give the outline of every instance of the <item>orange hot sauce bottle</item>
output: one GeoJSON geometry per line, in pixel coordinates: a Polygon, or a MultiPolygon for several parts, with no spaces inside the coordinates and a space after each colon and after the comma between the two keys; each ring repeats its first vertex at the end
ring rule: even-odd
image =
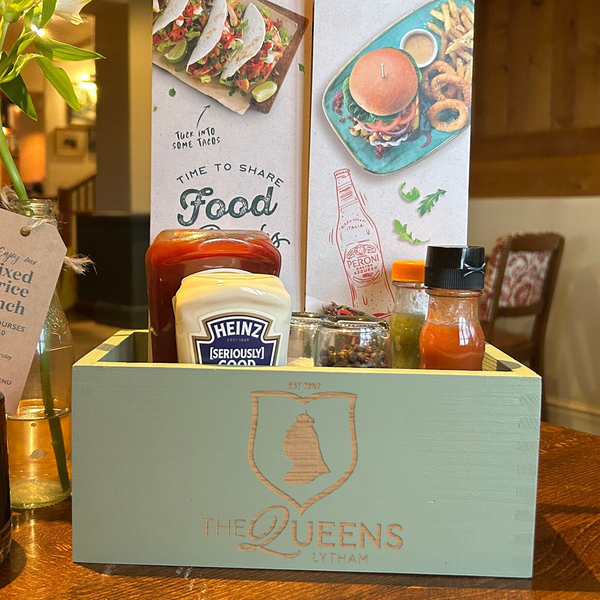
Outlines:
{"type": "Polygon", "coordinates": [[[484,286],[485,268],[485,250],[480,247],[430,247],[428,251],[425,276],[425,284],[429,298],[428,314],[420,338],[421,368],[435,370],[454,370],[481,371],[485,349],[485,337],[479,321],[479,301],[484,286]]]}
{"type": "Polygon", "coordinates": [[[262,232],[244,231],[169,230],[161,232],[147,252],[146,257],[146,269],[150,318],[150,331],[153,363],[178,363],[175,328],[175,317],[172,302],[184,278],[199,272],[215,269],[234,269],[251,273],[279,276],[281,268],[281,255],[267,234],[262,232]]]}

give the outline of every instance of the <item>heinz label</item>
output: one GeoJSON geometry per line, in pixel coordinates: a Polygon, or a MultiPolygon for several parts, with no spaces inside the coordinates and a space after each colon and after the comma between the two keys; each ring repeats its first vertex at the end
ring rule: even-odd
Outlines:
{"type": "Polygon", "coordinates": [[[203,328],[206,333],[205,337],[193,336],[197,364],[205,365],[254,366],[275,366],[277,362],[277,351],[281,340],[279,335],[270,335],[272,321],[264,318],[244,314],[211,317],[203,322],[203,328]]]}

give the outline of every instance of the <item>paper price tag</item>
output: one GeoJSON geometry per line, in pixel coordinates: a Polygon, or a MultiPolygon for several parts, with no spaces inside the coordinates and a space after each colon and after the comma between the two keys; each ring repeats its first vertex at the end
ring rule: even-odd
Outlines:
{"type": "Polygon", "coordinates": [[[1,209],[0,214],[0,391],[6,396],[6,413],[14,413],[18,406],[47,313],[66,253],[66,248],[56,228],[48,223],[33,230],[25,237],[21,232],[22,228],[30,226],[34,220],[1,209]]]}

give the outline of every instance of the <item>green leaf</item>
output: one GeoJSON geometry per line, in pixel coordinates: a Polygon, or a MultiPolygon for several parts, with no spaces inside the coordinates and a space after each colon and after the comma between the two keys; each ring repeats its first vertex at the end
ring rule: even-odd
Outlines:
{"type": "Polygon", "coordinates": [[[233,31],[238,32],[242,32],[248,25],[248,20],[245,20],[241,22],[236,26],[232,26],[233,31]]]}
{"type": "Polygon", "coordinates": [[[26,13],[36,6],[38,0],[12,0],[9,2],[2,2],[3,11],[2,12],[2,16],[5,22],[9,23],[13,23],[21,19],[24,13],[26,13]]]}
{"type": "Polygon", "coordinates": [[[36,36],[36,34],[32,32],[27,32],[29,33],[22,34],[13,45],[9,54],[2,53],[0,61],[0,76],[4,75],[12,66],[18,55],[22,54],[27,47],[36,36]]]}
{"type": "Polygon", "coordinates": [[[0,84],[0,88],[12,102],[18,106],[26,115],[35,120],[37,120],[37,115],[33,103],[21,76],[20,75],[11,80],[11,81],[0,84]]]}
{"type": "Polygon", "coordinates": [[[74,46],[50,39],[46,39],[38,36],[34,41],[35,48],[43,55],[50,60],[65,61],[71,62],[89,60],[96,60],[105,57],[95,52],[78,48],[74,46]]]}
{"type": "Polygon", "coordinates": [[[425,216],[425,214],[430,213],[438,201],[442,196],[446,194],[445,190],[438,189],[436,193],[428,195],[422,200],[420,205],[419,210],[421,217],[425,216]]]}
{"type": "Polygon", "coordinates": [[[50,21],[54,13],[57,4],[57,0],[43,0],[42,5],[41,19],[39,27],[42,28],[46,26],[50,21]]]}
{"type": "Polygon", "coordinates": [[[41,15],[41,11],[36,11],[35,7],[29,10],[24,14],[23,21],[23,30],[30,30],[32,25],[32,24],[37,26],[39,23],[39,19],[41,15]]]}
{"type": "Polygon", "coordinates": [[[74,91],[73,86],[66,72],[61,68],[54,66],[50,60],[44,56],[36,55],[35,59],[47,80],[56,90],[70,107],[80,113],[80,105],[74,91]]]}
{"type": "Polygon", "coordinates": [[[37,4],[36,0],[11,0],[8,6],[8,11],[12,11],[20,13],[30,9],[37,4]]]}
{"type": "Polygon", "coordinates": [[[423,241],[418,239],[414,237],[413,233],[407,231],[408,225],[404,225],[397,220],[394,220],[394,232],[399,235],[400,241],[405,241],[416,245],[428,243],[431,240],[423,241]]]}
{"type": "Polygon", "coordinates": [[[290,37],[287,31],[282,27],[281,26],[278,30],[284,47],[289,46],[290,42],[290,37]]]}
{"type": "Polygon", "coordinates": [[[418,83],[422,83],[422,72],[420,68],[418,66],[414,58],[409,53],[402,49],[399,50],[408,57],[411,61],[417,75],[418,83]]]}
{"type": "Polygon", "coordinates": [[[420,194],[419,190],[415,187],[413,187],[412,191],[408,192],[403,191],[407,183],[403,183],[400,188],[400,193],[403,198],[408,202],[414,202],[420,198],[420,194]]]}
{"type": "Polygon", "coordinates": [[[300,72],[304,73],[305,72],[305,68],[304,64],[300,63],[298,64],[300,72]]]}
{"type": "Polygon", "coordinates": [[[30,61],[38,56],[37,54],[20,54],[15,60],[13,68],[4,76],[0,79],[0,83],[8,82],[13,80],[20,74],[22,70],[30,61]]]}

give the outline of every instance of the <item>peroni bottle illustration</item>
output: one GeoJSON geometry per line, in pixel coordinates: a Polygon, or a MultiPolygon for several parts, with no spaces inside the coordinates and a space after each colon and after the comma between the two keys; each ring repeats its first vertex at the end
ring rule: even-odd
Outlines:
{"type": "Polygon", "coordinates": [[[393,294],[387,277],[379,235],[375,224],[366,211],[363,199],[357,192],[349,169],[342,169],[335,172],[338,212],[336,236],[337,244],[349,285],[352,305],[356,308],[377,316],[384,317],[389,316],[393,302],[393,294]]]}

